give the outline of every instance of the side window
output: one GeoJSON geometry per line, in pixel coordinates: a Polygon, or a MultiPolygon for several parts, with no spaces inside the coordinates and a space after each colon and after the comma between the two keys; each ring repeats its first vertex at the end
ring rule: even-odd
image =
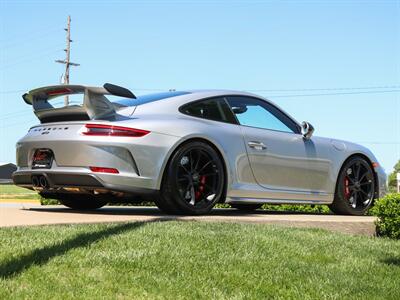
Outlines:
{"type": "Polygon", "coordinates": [[[232,96],[228,98],[228,102],[237,119],[241,125],[279,131],[294,133],[298,133],[298,127],[294,122],[277,108],[267,102],[255,98],[236,96],[232,96]]]}
{"type": "Polygon", "coordinates": [[[237,124],[236,120],[229,107],[224,99],[225,98],[211,98],[203,100],[199,101],[196,101],[185,105],[180,108],[181,112],[188,115],[205,119],[235,124],[237,124]]]}

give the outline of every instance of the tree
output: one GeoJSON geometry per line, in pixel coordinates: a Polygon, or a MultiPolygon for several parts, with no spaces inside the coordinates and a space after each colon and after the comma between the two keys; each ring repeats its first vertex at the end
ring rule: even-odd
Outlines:
{"type": "Polygon", "coordinates": [[[397,191],[396,187],[397,181],[397,173],[400,172],[400,160],[395,164],[393,172],[389,175],[388,179],[389,191],[391,192],[395,192],[397,191]]]}

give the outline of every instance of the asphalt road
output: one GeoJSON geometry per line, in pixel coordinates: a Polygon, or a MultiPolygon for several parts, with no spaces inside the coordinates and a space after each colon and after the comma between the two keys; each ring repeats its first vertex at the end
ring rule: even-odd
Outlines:
{"type": "Polygon", "coordinates": [[[360,217],[332,215],[268,212],[260,210],[253,213],[242,213],[232,209],[214,209],[209,215],[203,216],[172,216],[163,214],[156,207],[133,207],[107,206],[98,210],[92,211],[75,211],[59,206],[41,206],[32,202],[3,202],[0,202],[0,227],[22,226],[56,224],[94,223],[107,222],[120,222],[147,221],[155,219],[172,220],[179,220],[186,221],[190,220],[214,222],[238,222],[264,224],[272,224],[286,226],[319,228],[351,234],[374,236],[375,233],[375,217],[365,216],[360,217]]]}

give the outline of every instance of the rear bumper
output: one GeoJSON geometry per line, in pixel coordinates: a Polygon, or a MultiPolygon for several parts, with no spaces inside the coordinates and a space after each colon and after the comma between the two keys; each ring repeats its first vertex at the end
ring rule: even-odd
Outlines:
{"type": "Polygon", "coordinates": [[[66,170],[67,168],[59,168],[59,170],[43,169],[37,169],[33,170],[28,168],[24,169],[19,168],[15,173],[14,171],[12,178],[15,185],[48,193],[63,193],[74,188],[91,193],[97,191],[108,192],[119,192],[136,195],[145,196],[149,196],[157,194],[158,190],[150,187],[154,185],[152,179],[127,176],[122,176],[118,174],[96,174],[92,173],[88,170],[82,170],[85,168],[75,168],[81,170],[66,170]],[[46,178],[48,185],[45,189],[34,187],[32,180],[36,176],[43,176],[46,178]]]}
{"type": "MultiPolygon", "coordinates": [[[[67,186],[69,187],[82,186],[81,179],[84,187],[97,187],[100,181],[100,187],[126,192],[141,190],[159,190],[161,184],[163,169],[170,151],[179,139],[178,137],[153,132],[140,138],[96,136],[87,136],[80,133],[85,123],[77,122],[67,122],[41,125],[33,128],[16,145],[17,164],[18,168],[14,175],[14,180],[17,185],[32,187],[31,177],[36,175],[45,176],[53,184],[55,188],[67,186]],[[54,155],[52,164],[49,169],[32,169],[32,162],[34,154],[37,149],[50,149],[54,155]],[[118,170],[119,174],[93,173],[89,167],[113,168],[118,170]]],[[[124,121],[117,124],[124,125],[124,121]]]]}

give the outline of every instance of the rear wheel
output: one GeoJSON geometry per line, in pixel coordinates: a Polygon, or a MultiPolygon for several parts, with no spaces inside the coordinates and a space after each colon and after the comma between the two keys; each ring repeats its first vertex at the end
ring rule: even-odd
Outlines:
{"type": "Polygon", "coordinates": [[[89,210],[101,208],[107,204],[106,200],[99,199],[94,197],[90,195],[65,195],[67,196],[63,196],[58,199],[63,205],[72,209],[79,210],[89,210]]]}
{"type": "Polygon", "coordinates": [[[375,180],[372,168],[366,160],[360,157],[355,157],[346,162],[339,175],[334,202],[329,206],[332,211],[337,214],[356,215],[364,215],[372,204],[375,193],[375,180]]]}
{"type": "Polygon", "coordinates": [[[159,198],[155,201],[157,206],[163,211],[170,214],[189,214],[194,215],[205,214],[211,211],[215,204],[221,200],[224,194],[224,187],[225,177],[223,164],[217,152],[209,145],[203,142],[190,142],[180,147],[173,155],[167,167],[164,177],[159,198]]]}
{"type": "Polygon", "coordinates": [[[241,211],[248,212],[256,210],[262,207],[263,204],[231,204],[229,205],[233,208],[235,208],[241,211]]]}

